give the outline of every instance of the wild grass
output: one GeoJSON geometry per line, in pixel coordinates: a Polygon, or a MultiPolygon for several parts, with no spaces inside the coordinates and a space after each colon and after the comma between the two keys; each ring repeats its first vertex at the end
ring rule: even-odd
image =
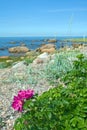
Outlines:
{"type": "Polygon", "coordinates": [[[73,66],[73,62],[76,58],[77,54],[79,54],[79,52],[77,51],[72,51],[68,52],[63,52],[56,54],[53,62],[51,64],[51,62],[47,64],[45,71],[46,75],[46,78],[49,80],[47,81],[51,81],[49,82],[54,84],[57,80],[58,78],[62,78],[68,71],[72,70],[73,66]]]}
{"type": "Polygon", "coordinates": [[[24,69],[21,73],[16,70],[12,71],[11,75],[9,75],[8,82],[14,83],[12,82],[23,84],[28,84],[33,86],[33,87],[37,85],[41,81],[45,80],[50,83],[54,83],[55,86],[56,83],[58,78],[60,78],[66,73],[72,69],[73,65],[72,62],[73,64],[73,60],[75,60],[77,54],[79,54],[79,52],[77,51],[69,51],[71,52],[66,52],[56,53],[54,58],[53,62],[51,61],[45,65],[41,67],[33,67],[31,63],[30,64],[30,60],[28,65],[27,63],[26,69],[24,69]]]}
{"type": "Polygon", "coordinates": [[[16,62],[22,61],[21,57],[8,57],[10,58],[5,58],[7,59],[0,58],[0,69],[6,68],[10,67],[16,62]]]}
{"type": "Polygon", "coordinates": [[[0,69],[11,67],[18,62],[23,61],[24,61],[25,64],[28,65],[33,62],[33,59],[34,61],[35,57],[29,57],[29,58],[26,56],[25,55],[22,60],[22,57],[16,57],[12,56],[14,57],[10,57],[7,59],[0,58],[0,69]]]}

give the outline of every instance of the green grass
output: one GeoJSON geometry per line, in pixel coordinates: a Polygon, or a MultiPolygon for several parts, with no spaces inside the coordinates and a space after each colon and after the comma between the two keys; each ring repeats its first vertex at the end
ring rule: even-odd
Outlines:
{"type": "Polygon", "coordinates": [[[27,58],[26,55],[23,59],[20,57],[9,57],[8,59],[6,58],[7,59],[0,58],[0,69],[1,69],[5,68],[10,67],[15,63],[20,62],[18,61],[23,61],[24,59],[24,63],[27,65],[28,65],[34,61],[32,60],[36,59],[33,57],[27,58]]]}
{"type": "Polygon", "coordinates": [[[77,42],[83,42],[83,43],[87,42],[87,38],[73,38],[71,39],[67,39],[64,41],[68,41],[77,42]]]}
{"type": "Polygon", "coordinates": [[[24,60],[24,64],[27,65],[28,65],[33,62],[33,60],[36,58],[25,58],[24,60]]]}
{"type": "Polygon", "coordinates": [[[0,58],[0,69],[7,68],[7,67],[11,67],[15,61],[16,62],[23,60],[20,58],[22,57],[9,57],[8,59],[6,58],[7,59],[0,58]]]}

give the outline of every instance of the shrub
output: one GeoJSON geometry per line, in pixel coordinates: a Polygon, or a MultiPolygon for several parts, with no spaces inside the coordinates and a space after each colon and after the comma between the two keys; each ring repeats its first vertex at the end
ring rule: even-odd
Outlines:
{"type": "Polygon", "coordinates": [[[74,65],[72,71],[68,72],[64,77],[63,79],[66,85],[71,86],[77,87],[75,86],[77,86],[82,88],[87,86],[87,58],[82,55],[84,54],[81,54],[77,56],[78,60],[75,60],[73,64],[74,65]]]}
{"type": "Polygon", "coordinates": [[[83,55],[79,55],[77,60],[74,63],[73,69],[67,73],[63,79],[66,82],[64,83],[68,86],[64,87],[60,86],[53,88],[39,96],[35,96],[35,98],[28,100],[24,105],[24,110],[25,110],[21,117],[17,119],[14,126],[15,130],[86,130],[87,128],[87,68],[86,63],[87,65],[87,60],[85,59],[84,59],[83,55]],[[80,74],[82,75],[79,75],[80,74]]]}
{"type": "Polygon", "coordinates": [[[72,64],[72,57],[76,57],[73,55],[75,55],[75,51],[74,53],[69,53],[69,54],[62,52],[63,53],[56,54],[54,60],[54,62],[53,63],[49,63],[46,67],[45,74],[46,72],[46,77],[51,83],[55,83],[55,79],[56,81],[57,79],[62,77],[63,76],[70,70],[71,70],[73,65],[72,64]]]}

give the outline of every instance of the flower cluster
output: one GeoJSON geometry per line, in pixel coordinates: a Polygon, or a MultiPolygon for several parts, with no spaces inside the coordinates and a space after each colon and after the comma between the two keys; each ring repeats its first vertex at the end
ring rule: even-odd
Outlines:
{"type": "Polygon", "coordinates": [[[19,91],[17,96],[14,96],[13,103],[12,102],[12,107],[16,110],[22,112],[23,108],[24,100],[26,100],[32,98],[34,94],[34,91],[30,89],[26,90],[21,90],[19,91]]]}

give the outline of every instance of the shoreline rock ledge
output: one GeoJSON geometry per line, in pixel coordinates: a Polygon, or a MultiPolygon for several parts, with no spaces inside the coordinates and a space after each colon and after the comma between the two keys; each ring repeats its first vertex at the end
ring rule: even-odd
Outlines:
{"type": "Polygon", "coordinates": [[[12,53],[25,53],[29,51],[30,51],[27,47],[23,46],[16,46],[18,47],[13,47],[8,49],[9,52],[12,53]]]}
{"type": "Polygon", "coordinates": [[[58,41],[55,39],[50,39],[49,38],[48,43],[56,43],[58,41]]]}
{"type": "Polygon", "coordinates": [[[36,51],[38,51],[42,53],[46,52],[49,53],[54,53],[56,49],[56,46],[53,44],[46,44],[42,46],[41,47],[36,49],[36,51]]]}

